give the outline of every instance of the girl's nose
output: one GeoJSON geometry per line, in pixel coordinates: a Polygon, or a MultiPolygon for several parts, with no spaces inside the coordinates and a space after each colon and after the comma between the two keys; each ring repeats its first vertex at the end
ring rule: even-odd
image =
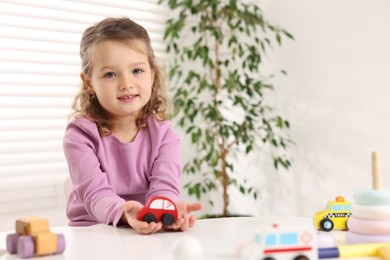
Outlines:
{"type": "Polygon", "coordinates": [[[124,90],[125,89],[129,89],[134,87],[134,82],[132,77],[130,76],[124,76],[121,78],[120,85],[120,89],[124,90]]]}

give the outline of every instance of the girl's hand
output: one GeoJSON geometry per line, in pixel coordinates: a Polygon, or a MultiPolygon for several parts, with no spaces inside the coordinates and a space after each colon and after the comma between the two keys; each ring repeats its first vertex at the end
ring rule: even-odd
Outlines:
{"type": "Polygon", "coordinates": [[[191,204],[184,202],[175,202],[178,212],[178,217],[176,221],[176,222],[171,225],[166,227],[166,229],[171,230],[176,230],[185,231],[194,226],[196,221],[196,216],[188,214],[191,212],[201,210],[204,206],[200,203],[195,203],[191,204]]]}
{"type": "Polygon", "coordinates": [[[149,223],[142,221],[137,220],[136,216],[137,216],[138,211],[144,206],[142,204],[136,201],[126,201],[125,203],[124,210],[124,214],[122,218],[124,218],[125,222],[129,224],[135,231],[141,234],[149,234],[154,233],[162,229],[162,223],[160,222],[157,223],[153,222],[149,223]]]}

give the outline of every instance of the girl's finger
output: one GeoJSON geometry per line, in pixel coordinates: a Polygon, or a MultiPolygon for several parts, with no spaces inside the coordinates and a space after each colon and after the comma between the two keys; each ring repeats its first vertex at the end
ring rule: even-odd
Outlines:
{"type": "Polygon", "coordinates": [[[202,209],[203,207],[204,206],[200,203],[194,203],[190,204],[187,204],[187,212],[197,211],[202,209]]]}
{"type": "Polygon", "coordinates": [[[152,223],[148,224],[146,228],[141,228],[137,230],[138,233],[145,234],[149,234],[154,233],[158,231],[162,228],[162,224],[160,223],[150,222],[152,223]]]}
{"type": "Polygon", "coordinates": [[[184,222],[180,229],[181,231],[185,231],[188,230],[189,226],[190,217],[191,216],[187,215],[184,220],[184,222]]]}
{"type": "Polygon", "coordinates": [[[194,226],[197,218],[195,217],[197,216],[192,216],[194,215],[190,216],[189,221],[189,226],[190,228],[194,226]]]}

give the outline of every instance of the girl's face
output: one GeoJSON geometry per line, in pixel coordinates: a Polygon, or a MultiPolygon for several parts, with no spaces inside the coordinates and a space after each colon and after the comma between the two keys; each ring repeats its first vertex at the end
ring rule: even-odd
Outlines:
{"type": "Polygon", "coordinates": [[[92,73],[90,78],[83,73],[81,77],[88,89],[90,94],[95,94],[100,104],[110,115],[113,120],[118,119],[135,118],[142,107],[146,105],[151,96],[154,74],[150,66],[146,52],[146,47],[142,41],[132,41],[130,46],[125,44],[113,41],[106,41],[98,44],[93,61],[92,73]]]}

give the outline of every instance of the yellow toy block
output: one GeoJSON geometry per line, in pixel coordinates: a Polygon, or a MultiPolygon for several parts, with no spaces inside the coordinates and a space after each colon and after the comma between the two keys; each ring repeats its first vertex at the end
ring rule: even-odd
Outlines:
{"type": "Polygon", "coordinates": [[[57,238],[55,233],[49,232],[43,232],[45,233],[40,233],[35,236],[35,240],[36,246],[35,251],[35,255],[43,255],[50,254],[57,251],[57,238]]]}
{"type": "Polygon", "coordinates": [[[378,257],[379,255],[382,259],[386,260],[390,259],[390,245],[386,245],[388,246],[382,246],[382,247],[378,249],[378,257]]]}
{"type": "Polygon", "coordinates": [[[17,220],[16,223],[16,232],[17,232],[22,235],[32,235],[38,233],[49,231],[49,225],[48,220],[40,218],[35,217],[32,217],[28,218],[22,218],[17,220]]]}

